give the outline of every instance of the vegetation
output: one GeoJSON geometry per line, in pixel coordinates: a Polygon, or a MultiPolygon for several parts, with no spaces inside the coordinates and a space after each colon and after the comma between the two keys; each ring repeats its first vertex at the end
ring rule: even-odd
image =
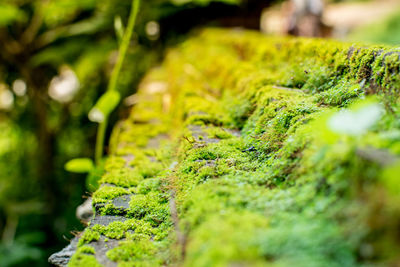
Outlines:
{"type": "MultiPolygon", "coordinates": [[[[85,191],[95,190],[97,181],[102,172],[100,163],[87,181],[87,190],[84,186],[85,182],[81,175],[67,174],[62,167],[68,160],[79,157],[86,157],[82,172],[93,167],[88,159],[93,156],[96,128],[88,119],[88,113],[106,89],[116,58],[120,40],[127,24],[131,1],[91,0],[78,1],[64,0],[51,1],[31,0],[5,0],[0,3],[0,111],[1,138],[0,143],[0,163],[2,171],[0,175],[0,261],[7,266],[18,264],[24,265],[31,264],[42,266],[50,253],[59,249],[64,242],[63,235],[70,237],[69,230],[80,228],[75,216],[75,209],[85,191]]],[[[122,98],[133,92],[142,75],[161,58],[166,45],[180,40],[180,35],[199,22],[194,20],[172,27],[170,22],[185,16],[187,9],[194,14],[200,14],[206,9],[215,13],[237,5],[240,1],[191,1],[163,0],[159,1],[147,1],[142,4],[135,28],[135,33],[128,47],[125,64],[121,64],[121,76],[113,81],[122,98]],[[152,31],[146,30],[149,26],[153,26],[152,31]]],[[[67,169],[76,169],[77,161],[68,164],[67,169]]],[[[110,117],[111,123],[115,122],[118,116],[115,111],[110,117]]],[[[118,113],[123,114],[122,108],[118,113]]]]}
{"type": "MultiPolygon", "coordinates": [[[[82,195],[91,195],[96,217],[113,219],[105,224],[92,223],[80,234],[77,251],[70,261],[71,266],[101,266],[105,257],[123,266],[185,265],[189,266],[228,265],[267,265],[332,266],[398,265],[399,193],[398,179],[399,167],[399,51],[394,47],[353,45],[332,41],[264,37],[248,31],[205,30],[164,55],[166,47],[184,41],[183,36],[194,26],[211,22],[224,25],[257,28],[260,11],[271,1],[253,0],[143,0],[139,14],[137,1],[87,0],[3,0],[0,4],[0,179],[0,266],[44,266],[50,254],[58,250],[73,236],[69,231],[81,229],[75,217],[75,207],[82,202],[82,195]],[[115,121],[127,115],[123,107],[113,111],[120,101],[134,107],[128,118],[116,125],[115,121]],[[108,146],[104,147],[104,140],[110,136],[108,122],[115,126],[108,146]],[[69,174],[63,170],[64,163],[67,170],[82,173],[90,171],[85,182],[83,175],[69,174]],[[138,93],[127,97],[133,93],[145,73],[138,93]],[[100,122],[100,130],[96,133],[96,126],[89,121],[100,122]],[[161,66],[148,71],[165,57],[161,66]],[[106,253],[98,251],[98,246],[104,246],[106,253]]],[[[377,32],[371,42],[395,44],[397,15],[386,22],[363,31],[377,32]]],[[[359,40],[367,40],[361,31],[359,40]]]]}
{"type": "Polygon", "coordinates": [[[398,45],[400,42],[399,34],[400,24],[400,11],[397,10],[387,18],[382,21],[376,22],[366,26],[356,29],[350,35],[350,39],[360,41],[378,44],[398,45]]]}
{"type": "Polygon", "coordinates": [[[142,82],[137,97],[140,101],[134,106],[129,118],[114,130],[110,143],[114,145],[105,166],[108,173],[100,181],[105,184],[94,193],[94,205],[98,215],[121,216],[127,220],[106,226],[90,225],[81,236],[79,248],[69,266],[83,266],[83,259],[96,260],[96,254],[81,250],[103,235],[108,238],[126,238],[105,254],[121,266],[173,265],[196,266],[226,266],[235,264],[261,266],[389,266],[398,264],[400,212],[398,178],[400,146],[399,103],[399,56],[396,48],[359,46],[333,41],[265,37],[255,32],[209,29],[203,31],[169,52],[162,66],[151,71],[142,82]],[[130,197],[129,207],[122,209],[115,204],[115,199],[121,196],[130,197]],[[134,232],[138,224],[144,227],[134,232]]]}

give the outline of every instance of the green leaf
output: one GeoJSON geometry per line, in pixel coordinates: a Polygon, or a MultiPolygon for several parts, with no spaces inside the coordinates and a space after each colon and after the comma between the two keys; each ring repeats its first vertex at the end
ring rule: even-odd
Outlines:
{"type": "Polygon", "coordinates": [[[103,94],[89,113],[89,119],[92,121],[100,123],[104,121],[109,115],[117,106],[119,102],[121,97],[119,91],[110,90],[103,94]]]}
{"type": "Polygon", "coordinates": [[[16,21],[21,21],[25,19],[26,17],[23,11],[22,11],[15,6],[7,4],[0,3],[0,26],[3,26],[8,25],[16,21]]]}
{"type": "Polygon", "coordinates": [[[96,6],[96,0],[82,0],[78,1],[64,0],[58,0],[56,1],[41,1],[40,8],[41,6],[41,11],[44,17],[44,21],[48,26],[53,27],[64,24],[74,21],[75,18],[80,15],[80,12],[85,11],[93,10],[96,6]]]}
{"type": "Polygon", "coordinates": [[[73,159],[67,162],[64,167],[67,171],[75,173],[88,173],[92,171],[95,168],[94,165],[93,161],[89,158],[75,158],[77,159],[73,159]]]}

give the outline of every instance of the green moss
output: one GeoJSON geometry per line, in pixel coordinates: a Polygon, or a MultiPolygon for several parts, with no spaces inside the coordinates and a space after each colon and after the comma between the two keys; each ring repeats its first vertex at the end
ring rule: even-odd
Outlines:
{"type": "Polygon", "coordinates": [[[317,95],[315,100],[318,104],[322,105],[339,106],[347,106],[355,99],[364,95],[363,89],[364,83],[358,84],[352,84],[348,82],[344,81],[338,84],[327,90],[317,95]]]}
{"type": "Polygon", "coordinates": [[[97,204],[98,203],[106,203],[106,202],[115,198],[119,196],[125,195],[129,193],[129,191],[125,189],[120,187],[108,186],[101,186],[93,195],[93,203],[97,204]]]}
{"type": "Polygon", "coordinates": [[[149,223],[133,219],[130,219],[123,222],[117,221],[113,222],[106,226],[98,225],[94,225],[91,230],[112,239],[121,239],[126,237],[129,231],[133,231],[137,234],[144,234],[150,237],[152,235],[156,233],[156,230],[152,228],[149,223]]]}
{"type": "Polygon", "coordinates": [[[78,247],[82,246],[84,244],[90,243],[90,242],[99,240],[100,238],[100,234],[96,229],[86,228],[79,240],[78,247]]]}
{"type": "Polygon", "coordinates": [[[84,232],[81,244],[90,242],[102,235],[109,238],[126,240],[106,254],[110,259],[127,266],[183,265],[188,266],[272,265],[277,266],[344,266],[377,265],[398,260],[396,253],[400,246],[395,237],[400,216],[395,175],[400,154],[400,130],[398,97],[400,62],[397,50],[393,48],[359,46],[327,40],[265,37],[254,32],[208,29],[169,52],[162,66],[149,73],[136,96],[142,100],[135,105],[129,119],[123,123],[117,139],[115,153],[106,164],[107,173],[101,181],[118,187],[104,186],[93,194],[94,203],[105,205],[99,210],[103,214],[119,214],[132,219],[107,226],[92,226],[84,232]],[[121,211],[112,205],[112,199],[132,193],[128,210],[121,211]],[[154,83],[163,84],[163,90],[150,90],[149,86],[154,83]],[[127,163],[120,160],[122,155],[132,155],[127,163]]]}
{"type": "Polygon", "coordinates": [[[77,251],[77,253],[93,254],[95,254],[95,249],[93,247],[89,246],[81,246],[77,251]]]}
{"type": "Polygon", "coordinates": [[[124,159],[120,157],[114,156],[110,156],[107,160],[105,164],[105,171],[107,172],[114,171],[117,169],[123,168],[125,165],[126,164],[124,159]]]}
{"type": "Polygon", "coordinates": [[[101,177],[100,183],[106,183],[113,184],[117,186],[126,187],[131,187],[136,186],[142,181],[144,177],[143,176],[139,171],[130,169],[128,168],[118,167],[120,168],[115,168],[106,173],[102,178],[101,177]]]}
{"type": "Polygon", "coordinates": [[[156,226],[167,220],[169,217],[169,206],[167,202],[168,195],[162,193],[150,192],[145,195],[141,194],[137,194],[132,197],[130,203],[129,202],[130,208],[128,214],[135,218],[144,218],[145,221],[151,222],[151,224],[156,226]]]}
{"type": "Polygon", "coordinates": [[[143,180],[137,187],[137,193],[140,194],[146,194],[150,192],[156,192],[161,190],[162,188],[162,182],[160,178],[150,178],[143,180]]]}
{"type": "MultiPolygon", "coordinates": [[[[185,93],[195,91],[187,101],[199,101],[201,107],[209,107],[210,112],[195,114],[196,121],[187,116],[185,124],[197,124],[200,116],[202,123],[214,125],[211,129],[236,126],[242,128],[243,137],[224,140],[217,143],[197,142],[184,142],[180,149],[180,163],[174,176],[179,212],[190,238],[184,264],[204,266],[217,262],[222,266],[236,263],[236,255],[251,264],[272,261],[286,266],[296,263],[304,265],[355,265],[355,251],[360,244],[364,232],[369,227],[359,222],[367,219],[361,215],[341,223],[332,218],[343,215],[356,207],[350,189],[365,178],[368,182],[379,174],[379,166],[368,164],[358,157],[352,138],[340,138],[340,145],[332,146],[317,134],[329,136],[328,120],[322,112],[336,106],[346,107],[365,94],[383,93],[393,106],[395,94],[374,79],[375,74],[397,72],[396,59],[386,56],[388,69],[377,70],[377,55],[391,52],[382,52],[382,48],[356,48],[333,42],[323,43],[319,40],[271,39],[260,45],[261,37],[254,34],[230,33],[225,35],[219,31],[208,31],[182,48],[179,56],[186,60],[212,84],[230,90],[221,94],[219,109],[211,108],[215,100],[202,98],[202,88],[196,79],[179,71],[179,59],[172,57],[165,62],[166,70],[185,80],[185,93]],[[218,242],[225,237],[223,229],[227,229],[226,238],[230,238],[234,232],[246,229],[246,221],[231,228],[224,223],[244,211],[251,212],[246,217],[268,215],[271,226],[261,227],[255,237],[266,236],[260,244],[245,233],[243,240],[232,240],[224,242],[224,247],[218,242]],[[359,230],[352,232],[354,243],[349,243],[341,233],[359,224],[359,230]],[[248,256],[243,255],[243,247],[235,247],[246,242],[254,244],[254,250],[249,249],[248,256]],[[314,249],[316,243],[327,244],[324,251],[314,249]],[[245,50],[245,56],[241,63],[235,53],[245,50]],[[200,51],[201,55],[192,61],[191,51],[200,51]],[[314,222],[314,226],[303,238],[301,233],[314,222]],[[318,121],[322,126],[308,127],[309,121],[318,121]],[[294,230],[293,223],[296,219],[302,223],[294,230]],[[218,122],[208,119],[211,113],[213,118],[224,118],[218,122]],[[261,243],[269,244],[263,253],[261,243]],[[218,216],[222,213],[230,214],[224,219],[218,216]],[[294,235],[283,237],[277,233],[287,233],[294,235]],[[228,118],[223,107],[229,107],[228,118]],[[297,236],[302,240],[292,241],[293,236],[297,236]],[[313,240],[312,236],[320,236],[319,240],[313,240]],[[223,49],[224,56],[218,56],[223,49]],[[332,204],[336,209],[329,210],[332,204]]],[[[387,84],[396,89],[396,79],[387,80],[387,84]]],[[[217,136],[205,131],[211,139],[217,136]]]]}
{"type": "Polygon", "coordinates": [[[161,262],[153,257],[155,255],[156,249],[150,240],[146,239],[142,239],[135,242],[122,242],[118,247],[111,250],[106,253],[106,256],[113,261],[126,262],[127,266],[161,266],[161,262]]]}
{"type": "Polygon", "coordinates": [[[101,267],[102,265],[98,263],[98,262],[94,256],[93,255],[89,255],[82,253],[75,253],[69,262],[68,265],[70,267],[86,266],[101,267]]]}
{"type": "Polygon", "coordinates": [[[208,135],[208,138],[228,139],[232,137],[233,137],[233,135],[225,129],[216,127],[213,127],[205,129],[205,131],[208,135]]]}

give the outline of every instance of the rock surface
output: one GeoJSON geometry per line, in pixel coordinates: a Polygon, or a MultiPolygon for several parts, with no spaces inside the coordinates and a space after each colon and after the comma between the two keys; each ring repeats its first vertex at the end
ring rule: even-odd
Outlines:
{"type": "Polygon", "coordinates": [[[92,197],[96,213],[91,223],[79,237],[76,251],[69,262],[69,266],[237,266],[263,266],[271,264],[282,266],[350,266],[390,264],[395,266],[400,260],[397,254],[400,244],[395,238],[400,220],[398,176],[400,148],[399,102],[400,62],[397,49],[357,46],[333,41],[266,37],[253,32],[209,29],[169,52],[162,66],[148,73],[141,85],[130,118],[121,123],[111,138],[112,147],[99,188],[92,197]],[[163,84],[163,90],[148,90],[156,83],[163,84]],[[337,118],[348,118],[337,125],[337,118]]]}

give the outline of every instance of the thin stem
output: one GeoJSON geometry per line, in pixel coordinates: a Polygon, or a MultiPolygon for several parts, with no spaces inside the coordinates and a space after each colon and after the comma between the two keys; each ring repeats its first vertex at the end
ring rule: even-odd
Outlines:
{"type": "MultiPolygon", "coordinates": [[[[132,0],[132,4],[130,13],[127,27],[124,33],[122,41],[119,50],[119,54],[116,65],[114,67],[109,84],[107,90],[111,91],[116,90],[117,83],[119,76],[130,42],[135,24],[136,18],[139,10],[140,0],[132,0]]],[[[106,129],[107,127],[108,118],[105,118],[103,122],[99,124],[97,135],[96,145],[95,152],[95,161],[98,166],[103,154],[103,149],[106,129]]]]}
{"type": "Polygon", "coordinates": [[[95,152],[95,162],[98,167],[103,154],[103,148],[105,136],[106,128],[107,128],[108,118],[105,118],[104,121],[99,124],[97,134],[95,152]]]}
{"type": "Polygon", "coordinates": [[[117,85],[118,78],[127,52],[132,35],[135,24],[136,18],[138,13],[140,2],[140,0],[133,0],[132,3],[131,12],[129,18],[127,27],[125,30],[122,41],[120,46],[118,59],[111,76],[110,82],[108,86],[108,90],[115,90],[117,85]]]}

